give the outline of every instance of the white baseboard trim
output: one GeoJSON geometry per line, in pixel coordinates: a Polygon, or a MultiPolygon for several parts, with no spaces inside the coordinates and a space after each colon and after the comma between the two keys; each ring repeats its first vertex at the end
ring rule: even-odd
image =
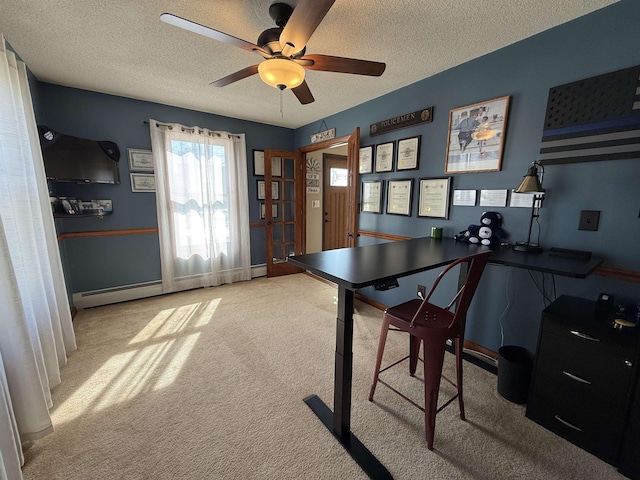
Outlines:
{"type": "MultiPolygon", "coordinates": [[[[161,280],[127,285],[84,292],[73,293],[72,297],[73,305],[76,309],[83,309],[150,297],[163,294],[161,280]]],[[[251,276],[254,278],[266,276],[266,265],[256,265],[251,267],[251,276]]]]}

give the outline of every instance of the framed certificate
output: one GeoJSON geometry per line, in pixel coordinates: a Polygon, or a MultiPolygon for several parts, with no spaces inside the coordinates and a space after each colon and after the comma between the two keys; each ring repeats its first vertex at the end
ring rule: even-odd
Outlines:
{"type": "MultiPolygon", "coordinates": [[[[263,200],[266,198],[265,193],[265,180],[257,180],[257,200],[263,200]]],[[[279,199],[279,186],[278,182],[274,181],[271,185],[272,185],[272,199],[276,200],[279,199]]]]}
{"type": "Polygon", "coordinates": [[[449,219],[449,212],[451,177],[442,177],[440,178],[430,178],[420,179],[419,194],[419,204],[418,217],[428,217],[449,219]]]}
{"type": "Polygon", "coordinates": [[[376,146],[375,168],[376,173],[380,173],[389,172],[393,171],[394,149],[394,142],[387,142],[389,143],[380,144],[376,146]]]}
{"type": "Polygon", "coordinates": [[[264,151],[260,150],[253,150],[253,160],[254,172],[254,176],[264,176],[264,151]]]}
{"type": "MultiPolygon", "coordinates": [[[[264,161],[264,151],[260,150],[253,150],[254,160],[254,176],[264,176],[265,172],[264,161]]],[[[271,162],[272,166],[271,173],[272,177],[282,177],[282,167],[280,158],[274,157],[271,162]]]]}
{"type": "Polygon", "coordinates": [[[411,212],[412,185],[413,181],[412,178],[407,180],[389,180],[387,183],[387,207],[386,214],[392,214],[410,216],[411,212]]]}
{"type": "Polygon", "coordinates": [[[378,213],[378,214],[382,213],[382,205],[383,183],[382,179],[377,181],[362,181],[362,212],[378,213]]]}
{"type": "Polygon", "coordinates": [[[128,149],[128,154],[129,168],[130,172],[154,172],[154,166],[152,152],[151,150],[132,149],[128,149]]]}
{"type": "Polygon", "coordinates": [[[397,156],[397,171],[418,169],[419,155],[421,135],[404,139],[398,141],[397,156]]]}
{"type": "MultiPolygon", "coordinates": [[[[260,203],[260,219],[265,219],[266,217],[266,207],[264,203],[260,203]]],[[[277,219],[278,215],[278,205],[276,204],[272,204],[272,213],[271,218],[276,219],[277,219]]]]}
{"type": "Polygon", "coordinates": [[[366,174],[373,173],[373,146],[366,146],[360,148],[359,153],[359,174],[366,174]]]}
{"type": "Polygon", "coordinates": [[[155,174],[130,173],[131,188],[132,192],[155,192],[156,188],[155,183],[155,174]]]}

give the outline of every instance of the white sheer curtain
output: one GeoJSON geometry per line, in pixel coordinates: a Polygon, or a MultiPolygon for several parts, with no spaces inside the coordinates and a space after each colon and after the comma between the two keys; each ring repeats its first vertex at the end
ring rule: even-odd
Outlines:
{"type": "Polygon", "coordinates": [[[60,369],[66,362],[66,353],[76,348],[74,335],[41,154],[25,66],[6,48],[3,36],[0,43],[0,303],[2,310],[0,319],[0,478],[21,479],[20,465],[24,462],[20,445],[21,441],[37,439],[51,432],[53,427],[48,409],[52,406],[50,388],[60,383],[60,369]]]}
{"type": "Polygon", "coordinates": [[[155,170],[157,210],[160,243],[163,292],[171,292],[200,287],[207,287],[251,279],[246,147],[244,134],[230,134],[226,132],[217,132],[198,127],[188,127],[178,124],[164,124],[151,119],[150,131],[155,170]]]}

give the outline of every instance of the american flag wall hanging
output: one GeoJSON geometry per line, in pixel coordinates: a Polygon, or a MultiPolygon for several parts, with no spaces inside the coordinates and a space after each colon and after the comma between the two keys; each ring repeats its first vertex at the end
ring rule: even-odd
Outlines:
{"type": "Polygon", "coordinates": [[[630,68],[551,88],[549,93],[539,159],[543,165],[620,159],[640,158],[640,65],[630,68]]]}

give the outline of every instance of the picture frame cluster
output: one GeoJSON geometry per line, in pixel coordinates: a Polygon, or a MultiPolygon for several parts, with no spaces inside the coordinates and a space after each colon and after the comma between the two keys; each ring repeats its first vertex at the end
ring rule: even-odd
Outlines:
{"type": "Polygon", "coordinates": [[[131,191],[135,193],[144,192],[155,192],[156,189],[155,180],[153,155],[151,150],[138,149],[128,148],[128,164],[130,173],[131,191]]]}
{"type": "Polygon", "coordinates": [[[413,170],[419,170],[419,163],[421,135],[417,135],[395,141],[391,141],[378,144],[361,147],[359,153],[359,174],[383,173],[413,170]]]}

